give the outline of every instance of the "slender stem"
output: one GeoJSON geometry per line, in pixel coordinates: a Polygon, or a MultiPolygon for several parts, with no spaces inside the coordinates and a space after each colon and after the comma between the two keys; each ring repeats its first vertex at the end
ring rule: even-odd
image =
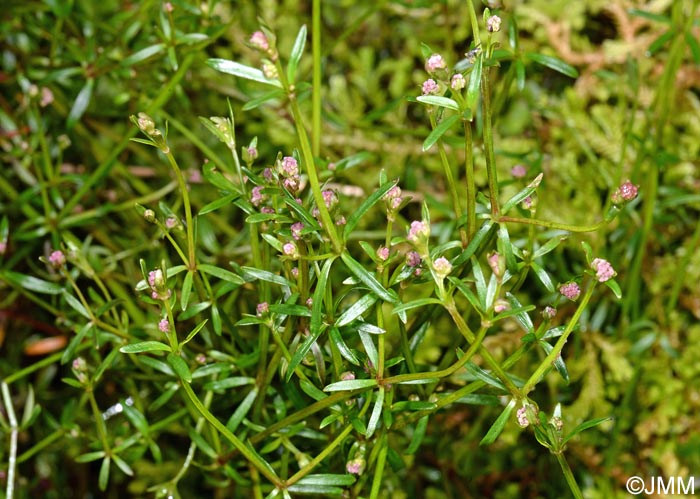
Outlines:
{"type": "Polygon", "coordinates": [[[182,380],[181,385],[185,394],[200,414],[217,430],[251,463],[259,472],[267,478],[277,487],[281,486],[281,482],[274,472],[265,461],[239,439],[223,424],[207,409],[197,397],[188,382],[182,380]]]}
{"type": "Polygon", "coordinates": [[[287,94],[301,149],[302,160],[306,170],[314,199],[317,206],[323,227],[329,238],[334,251],[338,255],[342,253],[343,249],[343,243],[337,232],[336,228],[323,198],[320,184],[312,150],[299,107],[296,94],[296,90],[293,85],[290,85],[286,78],[286,73],[283,69],[278,58],[276,65],[280,81],[287,94]]]}
{"type": "Polygon", "coordinates": [[[176,175],[184,205],[186,221],[186,229],[188,245],[188,270],[196,270],[194,231],[194,227],[192,213],[187,185],[183,175],[171,151],[168,150],[165,154],[176,175]]]}
{"type": "Polygon", "coordinates": [[[2,396],[11,429],[10,451],[9,452],[7,477],[6,494],[6,499],[12,499],[14,496],[14,487],[17,458],[16,460],[19,428],[9,391],[8,384],[2,381],[2,396]]]}
{"type": "Polygon", "coordinates": [[[468,0],[467,4],[472,32],[473,39],[474,37],[475,46],[480,46],[481,44],[480,33],[479,29],[478,20],[475,9],[473,0],[468,0]]]}
{"type": "Polygon", "coordinates": [[[377,499],[379,496],[388,449],[387,440],[387,434],[383,433],[377,444],[380,448],[374,472],[372,486],[370,494],[370,499],[377,499]]]}
{"type": "Polygon", "coordinates": [[[489,78],[490,68],[484,67],[482,71],[482,101],[484,122],[483,133],[484,145],[486,162],[491,206],[491,212],[494,217],[498,217],[500,210],[499,205],[498,194],[497,173],[495,160],[492,121],[492,115],[490,91],[491,91],[489,78]]]}
{"type": "Polygon", "coordinates": [[[332,452],[337,448],[353,429],[352,425],[348,424],[344,430],[325,448],[315,457],[296,473],[286,481],[286,485],[292,485],[308,474],[332,452]]]}
{"type": "Polygon", "coordinates": [[[575,499],[583,499],[583,496],[570,467],[563,454],[564,453],[558,452],[560,453],[555,453],[555,455],[564,475],[564,476],[575,499]]]}
{"type": "Polygon", "coordinates": [[[322,91],[322,72],[321,49],[321,0],[313,0],[312,9],[312,52],[313,64],[312,87],[312,153],[314,157],[318,157],[320,153],[321,125],[322,91]]]}
{"type": "Polygon", "coordinates": [[[560,354],[569,336],[573,331],[588,303],[593,293],[595,286],[591,284],[582,298],[576,311],[566,327],[564,331],[553,348],[523,386],[521,390],[522,397],[525,397],[535,386],[552,366],[554,362],[560,354]]]}
{"type": "MultiPolygon", "coordinates": [[[[458,194],[456,184],[452,170],[452,168],[448,160],[443,141],[440,139],[438,142],[438,148],[439,154],[448,186],[453,207],[455,214],[455,218],[459,220],[462,216],[463,213],[458,194]]],[[[462,226],[460,229],[460,236],[463,248],[465,248],[467,244],[467,233],[462,226]]],[[[433,130],[435,129],[437,125],[434,111],[429,113],[430,122],[433,130]]]]}
{"type": "Polygon", "coordinates": [[[468,239],[470,242],[476,232],[476,193],[474,169],[473,142],[471,122],[467,119],[463,120],[464,132],[465,154],[465,165],[467,189],[467,231],[468,239]]]}
{"type": "Polygon", "coordinates": [[[606,223],[604,220],[592,225],[575,225],[549,221],[527,218],[504,216],[500,216],[498,219],[498,223],[509,222],[541,226],[552,229],[558,229],[573,232],[590,232],[598,230],[606,223]]]}

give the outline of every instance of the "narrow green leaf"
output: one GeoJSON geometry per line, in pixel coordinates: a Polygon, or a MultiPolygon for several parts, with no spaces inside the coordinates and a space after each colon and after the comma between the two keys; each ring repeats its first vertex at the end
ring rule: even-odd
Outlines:
{"type": "Polygon", "coordinates": [[[506,214],[510,209],[519,204],[528,197],[532,195],[540,184],[543,177],[543,173],[540,173],[537,177],[524,188],[502,205],[501,209],[503,214],[506,214]]]}
{"type": "Polygon", "coordinates": [[[90,314],[79,300],[66,290],[64,289],[62,294],[67,303],[70,307],[81,315],[88,320],[92,319],[90,314]]]}
{"type": "Polygon", "coordinates": [[[243,105],[242,110],[245,111],[255,109],[266,103],[275,99],[283,98],[285,94],[282,90],[277,88],[258,96],[248,101],[243,105]]]}
{"type": "Polygon", "coordinates": [[[247,414],[252,406],[258,394],[258,387],[253,387],[243,400],[240,403],[226,424],[226,426],[233,434],[236,430],[247,414]]]}
{"type": "Polygon", "coordinates": [[[307,30],[306,25],[302,25],[298,33],[293,46],[288,63],[287,70],[287,79],[290,84],[294,84],[296,75],[297,68],[303,54],[307,36],[307,30]]]}
{"type": "Polygon", "coordinates": [[[252,281],[253,280],[260,280],[280,285],[287,287],[290,287],[290,282],[285,278],[279,275],[272,273],[268,271],[258,269],[251,267],[240,267],[246,280],[252,281]]]}
{"type": "Polygon", "coordinates": [[[359,317],[371,307],[377,301],[377,297],[372,294],[365,295],[357,301],[340,315],[336,321],[335,326],[340,327],[347,325],[359,317]]]}
{"type": "Polygon", "coordinates": [[[241,196],[235,193],[233,194],[229,194],[209,203],[200,209],[197,215],[203,215],[214,211],[231,204],[241,196]]]}
{"type": "Polygon", "coordinates": [[[700,44],[693,34],[692,32],[685,32],[685,38],[686,42],[691,52],[692,57],[695,65],[700,65],[700,44]]]}
{"type": "Polygon", "coordinates": [[[170,352],[171,348],[167,345],[161,342],[155,341],[146,341],[137,343],[126,345],[120,348],[120,353],[140,353],[154,351],[165,351],[170,352]]]}
{"type": "Polygon", "coordinates": [[[273,80],[266,78],[261,70],[232,61],[223,59],[213,58],[206,61],[207,65],[218,71],[236,76],[261,83],[282,88],[281,83],[277,80],[273,80]]]}
{"type": "Polygon", "coordinates": [[[128,56],[121,61],[121,66],[131,66],[142,62],[151,57],[164,51],[167,46],[163,43],[158,43],[140,50],[128,56]]]}
{"type": "Polygon", "coordinates": [[[311,317],[311,311],[308,307],[304,305],[282,304],[273,304],[269,306],[270,313],[271,312],[279,315],[288,316],[311,317]]]}
{"type": "Polygon", "coordinates": [[[607,421],[613,420],[613,417],[603,417],[584,422],[575,427],[562,441],[562,445],[564,444],[573,437],[585,430],[596,426],[607,421]]]}
{"type": "Polygon", "coordinates": [[[93,322],[88,322],[79,329],[77,333],[70,341],[65,349],[61,358],[61,364],[65,364],[73,359],[74,354],[78,346],[80,345],[87,334],[94,326],[93,322]]]}
{"type": "Polygon", "coordinates": [[[387,182],[380,186],[378,190],[373,193],[366,199],[362,203],[348,218],[344,230],[344,238],[347,240],[350,235],[352,234],[360,219],[392,188],[397,184],[397,180],[391,182],[387,182]]]}
{"type": "Polygon", "coordinates": [[[373,366],[378,366],[378,354],[372,335],[369,334],[363,331],[359,331],[359,336],[368,357],[373,366]]]}
{"type": "Polygon", "coordinates": [[[360,367],[360,361],[355,354],[347,345],[344,341],[339,331],[335,326],[330,329],[329,335],[330,339],[335,345],[338,349],[342,357],[352,364],[360,367]]]}
{"type": "Polygon", "coordinates": [[[75,458],[75,461],[79,463],[85,463],[94,461],[102,458],[106,455],[104,451],[95,451],[80,455],[75,458]]]}
{"type": "Polygon", "coordinates": [[[559,235],[554,237],[549,240],[535,251],[532,257],[534,259],[539,258],[544,255],[554,250],[560,244],[567,239],[567,235],[559,235]]]}
{"type": "Polygon", "coordinates": [[[227,178],[220,172],[216,168],[215,163],[211,162],[202,166],[202,172],[203,176],[208,182],[224,192],[229,192],[236,193],[238,188],[238,187],[227,178]]]}
{"type": "Polygon", "coordinates": [[[148,422],[144,415],[135,407],[125,403],[121,403],[125,415],[129,420],[134,427],[144,436],[149,436],[150,430],[148,422]]]}
{"type": "Polygon", "coordinates": [[[99,489],[104,492],[107,488],[109,480],[110,467],[111,461],[110,457],[105,457],[101,465],[99,473],[98,484],[99,489]]]}
{"type": "Polygon", "coordinates": [[[647,53],[651,56],[655,55],[658,52],[673,39],[676,35],[676,31],[674,29],[670,29],[658,37],[649,45],[647,49],[647,53]]]}
{"type": "Polygon", "coordinates": [[[505,256],[507,269],[514,274],[517,270],[517,265],[514,254],[514,250],[511,242],[506,224],[500,224],[498,231],[498,249],[505,256]]]}
{"type": "Polygon", "coordinates": [[[342,486],[352,485],[355,481],[355,477],[349,474],[311,474],[313,475],[308,475],[297,482],[298,484],[313,485],[342,486]]]}
{"type": "Polygon", "coordinates": [[[335,496],[339,496],[343,494],[344,490],[338,487],[322,485],[308,485],[300,483],[296,483],[283,490],[283,495],[286,491],[288,496],[284,496],[284,499],[291,498],[288,492],[292,492],[301,495],[312,495],[324,497],[335,496]]]}
{"type": "Polygon", "coordinates": [[[604,284],[613,292],[617,299],[621,299],[622,297],[622,292],[620,287],[618,283],[613,279],[604,282],[604,284]]]}
{"type": "Polygon", "coordinates": [[[425,306],[432,304],[440,304],[443,302],[436,298],[423,298],[421,299],[413,300],[409,302],[400,304],[394,307],[392,314],[398,314],[398,313],[425,306]]]}
{"type": "Polygon", "coordinates": [[[381,385],[377,391],[376,398],[370,418],[367,427],[366,438],[370,438],[377,428],[379,424],[384,402],[385,390],[381,385]]]}
{"type": "Polygon", "coordinates": [[[458,103],[452,99],[440,96],[430,95],[422,95],[417,97],[417,101],[426,104],[451,109],[456,111],[460,110],[458,103]]]}
{"type": "Polygon", "coordinates": [[[482,70],[483,66],[483,51],[476,58],[471,71],[467,88],[466,101],[466,105],[472,116],[476,116],[476,108],[478,99],[480,94],[482,70]]]}
{"type": "Polygon", "coordinates": [[[221,268],[213,265],[207,264],[198,264],[197,269],[203,272],[214,276],[237,285],[241,285],[245,283],[244,279],[230,271],[221,268]]]}
{"type": "Polygon", "coordinates": [[[346,251],[341,254],[341,258],[351,273],[367,286],[373,292],[380,298],[387,302],[394,303],[398,303],[398,298],[395,293],[393,294],[386,290],[376,278],[371,274],[346,251]]]}
{"type": "Polygon", "coordinates": [[[89,78],[85,85],[78,94],[72,106],[67,118],[66,126],[70,129],[80,120],[90,103],[94,87],[94,78],[89,78]]]}
{"type": "Polygon", "coordinates": [[[8,270],[0,271],[0,278],[12,284],[28,290],[44,294],[50,294],[55,295],[63,292],[63,287],[55,283],[50,282],[34,277],[8,270]]]}
{"type": "Polygon", "coordinates": [[[425,436],[429,420],[429,416],[425,415],[419,419],[414,430],[411,442],[405,454],[410,455],[414,454],[419,448],[425,436]]]}
{"type": "Polygon", "coordinates": [[[578,71],[572,66],[555,57],[537,53],[528,52],[524,55],[527,59],[536,63],[544,66],[572,78],[577,78],[579,75],[578,71]]]}
{"type": "Polygon", "coordinates": [[[220,313],[218,308],[216,304],[212,304],[210,315],[211,313],[212,326],[216,334],[220,336],[222,332],[222,325],[220,313]]]}
{"type": "Polygon", "coordinates": [[[192,375],[188,366],[184,359],[178,355],[172,353],[167,354],[167,361],[177,375],[183,380],[189,383],[192,379],[192,375]]]}
{"type": "Polygon", "coordinates": [[[324,392],[345,391],[368,388],[373,387],[377,385],[377,379],[355,379],[353,380],[346,380],[333,383],[328,385],[324,388],[324,392]]]}
{"type": "Polygon", "coordinates": [[[458,256],[453,262],[453,266],[458,266],[470,259],[476,252],[479,248],[482,242],[493,226],[493,222],[491,220],[487,220],[476,233],[465,249],[463,253],[458,256]]]}
{"type": "Polygon", "coordinates": [[[528,333],[534,334],[534,325],[530,317],[527,313],[526,308],[519,301],[516,296],[508,292],[506,294],[506,298],[510,305],[512,309],[519,310],[515,315],[516,319],[522,328],[528,333]]]}
{"type": "Polygon", "coordinates": [[[432,131],[425,140],[422,147],[422,151],[426,151],[430,149],[454,124],[460,120],[460,115],[453,115],[441,121],[432,131]]]}
{"type": "Polygon", "coordinates": [[[669,17],[635,8],[629,8],[628,13],[633,16],[641,17],[652,21],[670,25],[672,20],[669,17]]]}
{"type": "Polygon", "coordinates": [[[182,287],[180,300],[181,308],[183,311],[187,308],[189,301],[190,296],[193,283],[193,271],[188,271],[185,276],[182,287]]]}
{"type": "Polygon", "coordinates": [[[471,258],[472,265],[472,269],[475,280],[475,284],[481,310],[486,310],[486,302],[487,292],[485,279],[480,265],[478,261],[475,257],[471,258]]]}
{"type": "Polygon", "coordinates": [[[188,335],[185,340],[179,344],[183,345],[187,343],[198,334],[199,331],[207,324],[208,320],[209,319],[205,319],[197,325],[188,335]]]}
{"type": "Polygon", "coordinates": [[[205,390],[213,390],[211,391],[225,390],[242,386],[253,384],[255,383],[255,379],[250,377],[240,376],[233,376],[235,377],[226,378],[218,380],[211,381],[204,384],[205,390]]]}
{"type": "Polygon", "coordinates": [[[495,442],[505,426],[516,404],[516,399],[511,399],[510,401],[482,439],[479,445],[488,445],[495,442]]]}
{"type": "Polygon", "coordinates": [[[554,293],[555,289],[554,285],[548,273],[540,266],[533,261],[529,263],[531,267],[540,281],[550,293],[554,293]]]}

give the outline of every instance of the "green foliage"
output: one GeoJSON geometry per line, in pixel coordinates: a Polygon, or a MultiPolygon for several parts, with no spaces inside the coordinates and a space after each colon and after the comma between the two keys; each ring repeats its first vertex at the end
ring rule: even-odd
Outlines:
{"type": "Polygon", "coordinates": [[[700,303],[699,144],[697,0],[661,3],[528,1],[483,10],[479,2],[296,2],[31,2],[10,2],[1,18],[3,95],[0,117],[0,335],[2,387],[0,484],[9,498],[118,497],[622,497],[627,476],[686,476],[700,465],[696,427],[700,303]],[[563,282],[580,286],[580,295],[567,299],[558,290],[563,282]],[[494,13],[502,18],[501,31],[489,32],[485,26],[494,13]],[[619,201],[627,179],[640,195],[619,201]],[[427,78],[437,83],[433,94],[419,95],[427,78]],[[614,275],[603,275],[600,258],[613,263],[614,275]],[[441,54],[445,65],[428,66],[432,54],[441,54]]]}

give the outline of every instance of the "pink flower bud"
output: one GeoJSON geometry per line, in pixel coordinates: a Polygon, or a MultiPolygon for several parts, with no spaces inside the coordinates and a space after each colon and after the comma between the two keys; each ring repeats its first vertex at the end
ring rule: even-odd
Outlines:
{"type": "Polygon", "coordinates": [[[422,85],[422,94],[425,95],[433,95],[438,93],[439,89],[439,87],[437,83],[432,79],[427,79],[422,85]]]}
{"type": "Polygon", "coordinates": [[[66,263],[66,259],[64,254],[61,250],[57,250],[52,252],[49,256],[49,261],[52,266],[57,269],[61,267],[66,263]]]}
{"type": "Polygon", "coordinates": [[[616,273],[611,264],[606,260],[599,258],[595,258],[591,263],[591,267],[596,273],[596,277],[599,282],[604,282],[614,277],[616,273]]]}
{"type": "Polygon", "coordinates": [[[438,54],[432,54],[427,60],[425,66],[426,72],[432,73],[440,69],[446,68],[446,63],[442,56],[438,54]]]}
{"type": "Polygon", "coordinates": [[[562,295],[571,300],[574,301],[579,297],[581,291],[579,285],[575,282],[570,282],[560,286],[559,290],[562,295]]]}

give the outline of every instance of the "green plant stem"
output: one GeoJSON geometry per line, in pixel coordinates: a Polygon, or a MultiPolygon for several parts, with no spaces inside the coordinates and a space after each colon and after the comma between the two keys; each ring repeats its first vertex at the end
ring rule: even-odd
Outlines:
{"type": "Polygon", "coordinates": [[[320,154],[322,96],[322,71],[321,48],[321,0],[313,0],[312,7],[312,54],[313,64],[312,87],[312,155],[317,158],[320,154]]]}
{"type": "Polygon", "coordinates": [[[591,283],[585,293],[579,304],[577,309],[567,325],[564,331],[549,354],[545,358],[523,386],[521,390],[521,398],[526,397],[531,390],[536,386],[548,370],[551,369],[554,362],[560,354],[569,336],[575,328],[592,295],[595,288],[594,283],[591,283]]]}
{"type": "Polygon", "coordinates": [[[388,449],[387,440],[387,434],[383,433],[376,443],[380,448],[377,459],[377,463],[374,470],[372,486],[370,494],[370,499],[377,499],[379,496],[388,449]]]}
{"type": "Polygon", "coordinates": [[[467,234],[468,240],[470,242],[476,232],[476,192],[474,170],[473,139],[472,134],[471,123],[469,120],[463,119],[464,134],[465,156],[466,188],[467,190],[467,234]]]}
{"type": "Polygon", "coordinates": [[[497,174],[494,150],[491,99],[490,95],[491,89],[489,75],[491,69],[485,66],[482,71],[482,100],[484,123],[483,132],[485,155],[489,188],[491,209],[492,216],[496,219],[499,215],[500,211],[498,196],[498,191],[497,174]]]}
{"type": "Polygon", "coordinates": [[[558,229],[573,232],[590,232],[598,230],[606,223],[604,220],[592,225],[575,225],[549,221],[527,218],[504,216],[497,217],[498,223],[514,223],[534,225],[540,226],[552,229],[558,229]]]}
{"type": "Polygon", "coordinates": [[[187,261],[188,270],[195,271],[196,269],[195,247],[194,232],[194,226],[191,206],[186,182],[177,162],[170,149],[164,152],[176,176],[183,201],[186,221],[186,230],[188,246],[188,263],[187,261]]]}
{"type": "Polygon", "coordinates": [[[474,5],[473,0],[468,0],[467,3],[468,10],[472,32],[475,44],[477,47],[481,45],[480,32],[478,23],[478,19],[474,5]]]}
{"type": "Polygon", "coordinates": [[[397,375],[389,377],[384,380],[384,384],[396,384],[405,383],[413,381],[430,380],[439,380],[451,375],[462,367],[470,360],[480,347],[487,330],[487,328],[481,327],[469,349],[454,364],[442,370],[419,373],[410,373],[397,375]]]}
{"type": "Polygon", "coordinates": [[[223,424],[204,406],[193,391],[189,383],[181,379],[181,385],[187,397],[201,415],[239,451],[248,461],[253,466],[275,486],[279,488],[282,484],[280,480],[266,462],[251,449],[250,449],[239,439],[223,424]]]}
{"type": "Polygon", "coordinates": [[[19,427],[10,395],[7,382],[2,382],[1,386],[2,392],[2,396],[6,414],[7,414],[10,426],[10,444],[7,475],[6,494],[6,499],[13,499],[14,495],[14,486],[16,469],[19,427]]]}
{"type": "Polygon", "coordinates": [[[297,482],[307,475],[320,463],[335,450],[350,433],[353,429],[352,425],[348,424],[338,436],[316,456],[311,460],[307,464],[285,482],[288,486],[297,482]]]}
{"type": "Polygon", "coordinates": [[[107,435],[107,431],[105,426],[104,419],[96,401],[93,390],[93,383],[97,380],[92,380],[88,386],[86,386],[86,393],[93,413],[93,417],[101,443],[107,457],[111,457],[112,453],[107,435]]]}
{"type": "MultiPolygon", "coordinates": [[[[513,382],[500,365],[493,357],[488,350],[480,346],[479,351],[482,357],[494,374],[504,385],[509,392],[514,396],[518,396],[520,392],[513,382]]],[[[471,344],[475,343],[476,338],[462,317],[457,310],[453,297],[450,294],[446,299],[445,307],[460,332],[467,340],[471,344]]]]}
{"type": "Polygon", "coordinates": [[[574,498],[577,499],[583,499],[583,496],[570,467],[564,456],[562,452],[557,452],[559,453],[554,453],[561,468],[567,483],[568,484],[574,498]]]}
{"type": "MultiPolygon", "coordinates": [[[[448,160],[443,141],[438,139],[438,149],[441,162],[443,166],[445,176],[448,186],[455,216],[457,220],[461,219],[463,214],[462,208],[460,203],[455,180],[453,175],[452,168],[448,160]]],[[[465,231],[463,227],[460,227],[460,236],[463,248],[465,248],[468,242],[467,239],[467,231],[465,231]]],[[[434,109],[433,112],[429,112],[429,117],[432,129],[434,130],[437,126],[434,109]]],[[[467,181],[469,184],[469,177],[467,181]]]]}
{"type": "MultiPolygon", "coordinates": [[[[677,268],[677,275],[686,275],[688,267],[693,257],[697,254],[697,250],[700,243],[700,223],[697,223],[694,231],[685,253],[681,259],[677,268]]],[[[666,310],[667,317],[676,309],[676,305],[682,288],[684,284],[684,279],[674,279],[667,303],[666,310]]]]}
{"type": "Polygon", "coordinates": [[[279,60],[277,60],[276,65],[280,81],[287,94],[300,145],[303,164],[305,166],[313,196],[325,231],[329,238],[334,252],[339,255],[343,252],[343,243],[336,229],[323,197],[314,158],[297,99],[296,90],[286,79],[286,73],[283,69],[279,60]]]}

